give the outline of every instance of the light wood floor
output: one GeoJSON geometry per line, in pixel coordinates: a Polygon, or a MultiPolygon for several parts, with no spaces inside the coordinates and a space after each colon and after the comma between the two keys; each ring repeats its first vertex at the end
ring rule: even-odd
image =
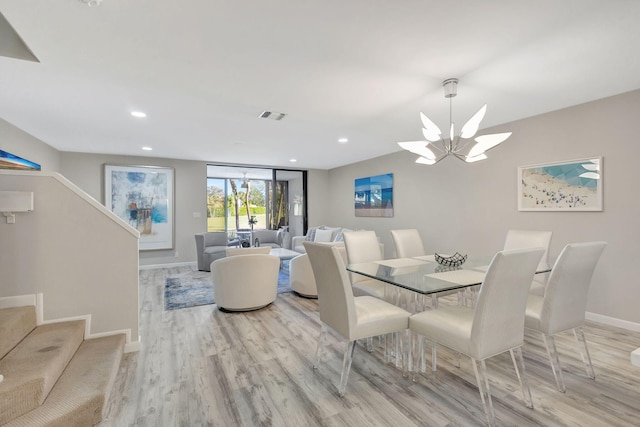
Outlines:
{"type": "MultiPolygon", "coordinates": [[[[141,352],[125,355],[107,407],[107,417],[101,426],[345,426],[463,426],[484,424],[483,412],[470,360],[463,358],[460,369],[453,366],[453,355],[444,349],[440,350],[438,372],[419,375],[416,382],[403,377],[401,370],[383,362],[380,349],[369,354],[358,344],[345,397],[337,397],[336,387],[341,367],[342,348],[336,336],[330,339],[330,349],[319,371],[312,370],[312,359],[320,326],[317,314],[317,300],[304,299],[292,294],[280,294],[274,304],[255,312],[230,314],[221,312],[213,305],[167,311],[163,310],[163,291],[166,275],[188,272],[189,267],[140,271],[140,318],[141,352]]],[[[489,360],[488,367],[497,418],[500,425],[534,426],[623,426],[640,425],[640,369],[629,364],[629,353],[640,345],[640,334],[588,322],[585,330],[596,373],[596,381],[587,379],[570,333],[557,340],[567,388],[566,394],[557,392],[540,338],[527,333],[524,350],[525,361],[535,407],[532,411],[524,406],[508,353],[489,360]]]]}

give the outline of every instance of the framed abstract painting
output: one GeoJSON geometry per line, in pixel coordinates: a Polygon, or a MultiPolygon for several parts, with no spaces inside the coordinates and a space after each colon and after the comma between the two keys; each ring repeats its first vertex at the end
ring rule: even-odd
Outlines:
{"type": "Polygon", "coordinates": [[[573,160],[518,167],[518,211],[603,211],[603,180],[602,157],[573,160]]]}
{"type": "Polygon", "coordinates": [[[147,166],[127,166],[105,165],[105,206],[116,215],[140,232],[139,250],[161,250],[174,248],[174,168],[147,166]]]}
{"type": "Polygon", "coordinates": [[[387,174],[355,179],[355,191],[354,200],[356,217],[393,217],[393,174],[387,174]]]}

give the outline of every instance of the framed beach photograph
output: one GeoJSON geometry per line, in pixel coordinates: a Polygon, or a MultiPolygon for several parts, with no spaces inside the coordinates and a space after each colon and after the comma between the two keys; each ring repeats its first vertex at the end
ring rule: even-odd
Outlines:
{"type": "Polygon", "coordinates": [[[603,180],[602,157],[589,158],[518,167],[518,211],[603,211],[603,180]]]}
{"type": "Polygon", "coordinates": [[[393,174],[387,174],[355,179],[355,193],[354,197],[355,217],[393,217],[393,174]]]}
{"type": "Polygon", "coordinates": [[[131,226],[140,232],[139,250],[157,250],[174,249],[174,168],[147,166],[127,166],[105,165],[105,206],[131,226]]]}

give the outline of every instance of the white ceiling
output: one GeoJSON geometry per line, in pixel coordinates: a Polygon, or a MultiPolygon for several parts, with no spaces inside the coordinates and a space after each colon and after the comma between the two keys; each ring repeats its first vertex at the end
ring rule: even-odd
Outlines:
{"type": "Polygon", "coordinates": [[[269,1],[173,0],[103,0],[100,6],[90,8],[79,0],[0,0],[0,10],[41,62],[0,57],[0,117],[62,151],[122,154],[289,167],[328,169],[400,150],[395,142],[421,139],[420,110],[442,127],[447,128],[449,107],[440,82],[449,77],[459,77],[458,94],[453,103],[454,121],[462,123],[486,102],[489,106],[483,128],[640,88],[640,0],[435,1],[429,0],[273,0],[269,1]],[[281,122],[256,118],[264,109],[289,114],[281,122]],[[135,119],[128,114],[132,110],[146,111],[147,119],[135,119]],[[349,137],[348,144],[337,144],[339,137],[349,137]],[[144,145],[154,147],[151,153],[140,150],[144,145]]]}

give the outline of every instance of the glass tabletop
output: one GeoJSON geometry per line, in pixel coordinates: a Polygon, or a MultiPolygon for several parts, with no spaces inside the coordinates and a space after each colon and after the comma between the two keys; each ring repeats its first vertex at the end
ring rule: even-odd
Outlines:
{"type": "MultiPolygon", "coordinates": [[[[458,267],[446,267],[437,263],[432,255],[423,257],[391,259],[366,263],[350,264],[346,267],[348,271],[362,275],[423,294],[430,294],[472,286],[481,284],[492,258],[488,256],[469,257],[465,263],[458,267]]],[[[536,273],[543,273],[550,270],[541,270],[536,273]]]]}

